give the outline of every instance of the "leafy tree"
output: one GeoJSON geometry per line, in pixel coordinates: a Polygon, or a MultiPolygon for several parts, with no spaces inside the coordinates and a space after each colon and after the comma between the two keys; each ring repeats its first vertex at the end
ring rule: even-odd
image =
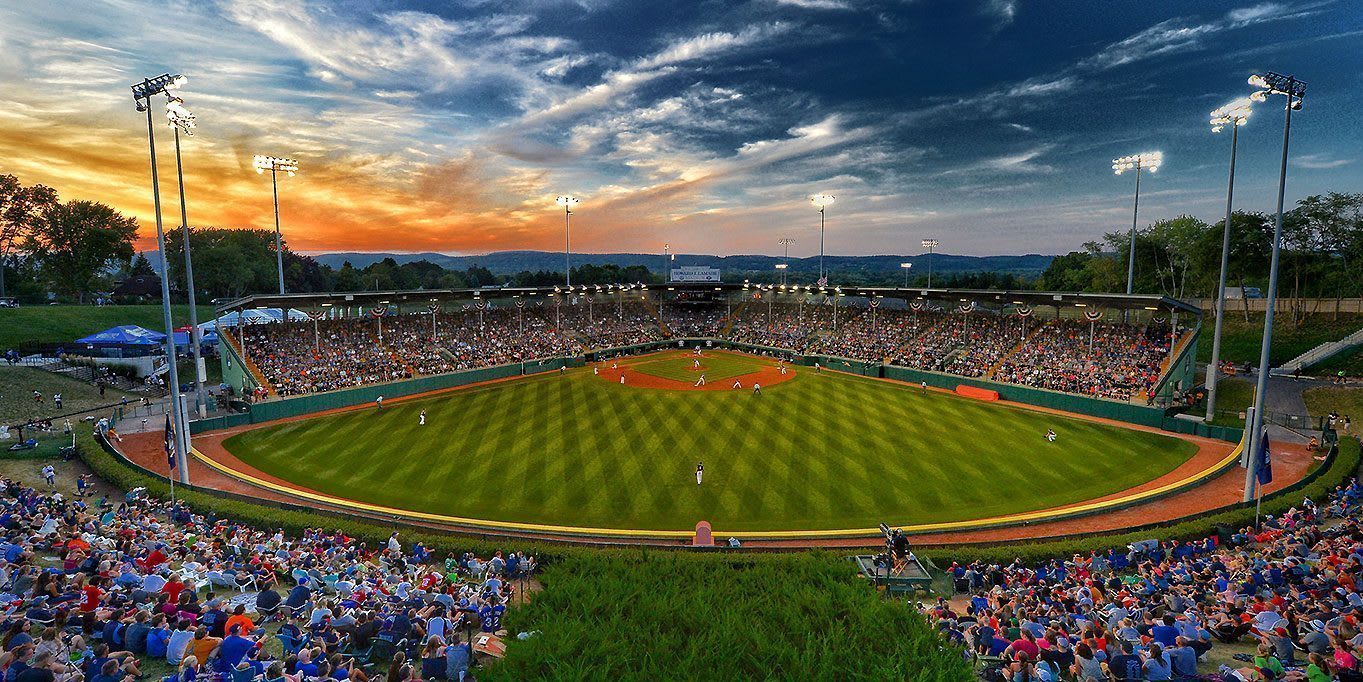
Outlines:
{"type": "Polygon", "coordinates": [[[0,296],[6,295],[6,268],[19,269],[19,263],[9,261],[15,248],[23,244],[34,227],[48,210],[58,202],[55,190],[42,185],[24,187],[15,175],[0,175],[0,296]]]}
{"type": "MultiPolygon", "coordinates": [[[[234,298],[253,293],[268,293],[277,291],[278,281],[274,249],[274,234],[268,230],[191,227],[190,234],[195,270],[195,284],[200,297],[217,298],[234,298]]],[[[173,282],[183,282],[185,277],[182,230],[172,230],[167,235],[167,257],[173,282]]],[[[286,265],[292,263],[291,254],[285,245],[286,265]]]]}
{"type": "Polygon", "coordinates": [[[33,226],[22,247],[38,262],[43,278],[53,292],[74,296],[83,304],[84,294],[106,284],[111,268],[127,267],[134,253],[133,243],[138,228],[135,219],[121,214],[106,204],[86,201],[73,201],[50,206],[33,226]]]}

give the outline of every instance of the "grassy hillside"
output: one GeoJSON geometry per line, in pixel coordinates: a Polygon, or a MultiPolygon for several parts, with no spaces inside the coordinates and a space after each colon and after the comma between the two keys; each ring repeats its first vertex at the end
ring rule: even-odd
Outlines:
{"type": "Polygon", "coordinates": [[[1341,415],[1348,415],[1352,422],[1351,429],[1363,429],[1363,388],[1349,387],[1321,387],[1307,390],[1303,395],[1309,412],[1312,416],[1321,416],[1326,415],[1333,411],[1341,415]]]}
{"type": "MultiPolygon", "coordinates": [[[[0,309],[0,350],[25,343],[66,344],[77,339],[114,326],[131,324],[154,330],[164,331],[161,305],[91,306],[62,305],[58,306],[28,306],[17,309],[0,309]]],[[[189,323],[188,305],[178,305],[171,307],[175,327],[189,323]]],[[[210,318],[213,313],[210,306],[199,306],[200,323],[210,318]]]]}
{"type": "Polygon", "coordinates": [[[1164,436],[974,401],[906,386],[829,373],[817,375],[802,367],[795,378],[754,395],[748,391],[670,391],[622,386],[582,370],[478,388],[441,396],[252,430],[228,439],[224,445],[249,465],[317,490],[404,509],[497,520],[599,527],[685,530],[704,518],[720,531],[875,527],[880,521],[908,524],[969,519],[1063,505],[1130,488],[1171,470],[1194,453],[1192,444],[1164,436]],[[706,466],[703,486],[693,480],[697,460],[706,466]],[[1058,443],[1043,440],[1047,428],[1058,432],[1058,443]]]}
{"type": "MultiPolygon", "coordinates": [[[[1308,316],[1300,326],[1293,325],[1287,315],[1275,315],[1274,336],[1270,357],[1272,365],[1277,366],[1324,342],[1335,341],[1363,328],[1363,315],[1341,314],[1336,320],[1333,314],[1320,314],[1308,316]]],[[[1240,311],[1228,310],[1222,339],[1222,359],[1241,363],[1245,362],[1258,363],[1262,338],[1264,314],[1252,312],[1248,324],[1240,311]]],[[[1198,344],[1198,362],[1210,362],[1214,321],[1209,318],[1204,323],[1203,334],[1198,344]]]]}
{"type": "MultiPolygon", "coordinates": [[[[85,410],[117,402],[125,395],[116,389],[108,388],[103,398],[99,396],[97,388],[89,384],[35,368],[0,366],[0,424],[11,424],[85,410]],[[64,402],[64,409],[58,410],[53,403],[52,396],[61,392],[64,402]],[[45,399],[38,404],[31,398],[34,390],[40,391],[45,399]]],[[[129,401],[135,401],[139,397],[129,395],[129,401]]]]}

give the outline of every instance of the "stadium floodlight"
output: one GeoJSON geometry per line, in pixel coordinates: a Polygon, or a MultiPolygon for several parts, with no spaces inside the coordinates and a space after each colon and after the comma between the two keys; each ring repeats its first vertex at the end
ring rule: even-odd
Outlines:
{"type": "Polygon", "coordinates": [[[173,336],[174,330],[170,307],[169,274],[159,188],[159,179],[151,102],[150,97],[180,88],[187,80],[183,75],[166,73],[131,85],[136,111],[146,114],[156,230],[161,271],[161,290],[163,322],[165,327],[165,350],[169,377],[171,404],[171,414],[175,424],[171,446],[178,477],[181,483],[189,483],[188,456],[190,449],[188,426],[179,390],[180,385],[176,359],[176,349],[173,336]]]}
{"type": "Polygon", "coordinates": [[[198,326],[195,282],[193,272],[189,229],[188,224],[180,136],[181,131],[187,136],[192,136],[196,125],[196,116],[184,106],[184,99],[167,90],[165,94],[167,121],[174,133],[176,167],[182,223],[182,233],[190,318],[189,339],[194,363],[195,395],[196,410],[200,419],[207,418],[207,403],[202,374],[199,370],[201,363],[201,331],[198,326]]]}
{"type": "Polygon", "coordinates": [[[904,287],[907,288],[908,284],[909,272],[912,267],[912,262],[904,262],[899,265],[904,270],[904,274],[905,280],[904,287]]]}
{"type": "MultiPolygon", "coordinates": [[[[778,243],[783,246],[783,265],[788,264],[789,256],[789,246],[795,244],[796,240],[793,238],[785,237],[778,240],[778,243]]],[[[782,267],[782,279],[783,285],[786,281],[785,272],[783,271],[787,268],[782,267]]]]}
{"type": "Polygon", "coordinates": [[[1239,98],[1210,113],[1210,123],[1213,133],[1219,133],[1227,124],[1232,127],[1230,164],[1222,245],[1211,361],[1208,367],[1206,383],[1207,402],[1205,419],[1209,424],[1215,417],[1220,354],[1225,308],[1225,294],[1229,253],[1235,171],[1238,139],[1238,129],[1250,116],[1253,102],[1248,98],[1239,98]]]}
{"type": "Polygon", "coordinates": [[[921,240],[921,246],[928,249],[928,266],[929,264],[927,285],[930,290],[932,288],[933,266],[933,258],[934,250],[940,245],[940,241],[935,238],[930,238],[921,240]]]}
{"type": "Polygon", "coordinates": [[[788,268],[788,263],[778,263],[774,266],[780,275],[780,285],[783,289],[786,285],[786,275],[788,268]]]}
{"type": "MultiPolygon", "coordinates": [[[[1282,233],[1291,118],[1292,112],[1301,109],[1307,83],[1273,72],[1250,76],[1249,84],[1261,89],[1250,95],[1253,101],[1266,101],[1269,95],[1282,95],[1286,97],[1285,114],[1275,226],[1270,259],[1269,288],[1267,295],[1259,368],[1254,405],[1248,417],[1247,465],[1244,501],[1259,497],[1259,469],[1262,463],[1262,444],[1263,416],[1260,400],[1266,393],[1276,302],[1282,233]]],[[[1258,520],[1258,513],[1256,508],[1256,527],[1258,520]]]]}
{"type": "Polygon", "coordinates": [[[187,80],[185,76],[178,74],[171,74],[167,73],[152,78],[148,78],[131,86],[132,94],[138,112],[148,112],[150,108],[149,98],[155,95],[178,89],[184,85],[187,80]]]}
{"type": "Polygon", "coordinates": [[[810,200],[819,212],[820,218],[820,286],[826,285],[826,272],[824,266],[824,247],[825,241],[824,237],[825,227],[825,209],[834,203],[836,198],[832,195],[819,193],[810,196],[810,200]]]}
{"type": "Polygon", "coordinates": [[[290,177],[294,176],[299,168],[298,163],[291,159],[260,155],[255,155],[253,162],[254,168],[258,174],[263,174],[266,170],[271,171],[276,231],[276,248],[279,294],[284,295],[285,289],[284,274],[282,260],[282,238],[280,226],[277,176],[279,172],[284,172],[290,177]]]}
{"type": "Polygon", "coordinates": [[[1147,170],[1153,173],[1163,164],[1162,152],[1152,151],[1118,158],[1112,161],[1112,169],[1117,176],[1129,171],[1134,170],[1136,174],[1135,199],[1133,210],[1133,220],[1130,232],[1130,238],[1128,272],[1126,294],[1130,296],[1133,292],[1134,275],[1136,230],[1138,214],[1141,172],[1147,170]]]}
{"type": "Polygon", "coordinates": [[[570,217],[572,213],[572,207],[580,203],[579,199],[571,195],[561,195],[555,198],[555,204],[564,208],[565,222],[565,284],[571,288],[570,240],[570,217]]]}

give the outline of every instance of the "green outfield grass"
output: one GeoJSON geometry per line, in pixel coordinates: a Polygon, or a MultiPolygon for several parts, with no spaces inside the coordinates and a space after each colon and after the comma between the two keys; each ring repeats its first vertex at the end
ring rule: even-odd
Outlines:
{"type": "Polygon", "coordinates": [[[1194,445],[1171,437],[970,400],[905,385],[801,368],[795,378],[756,395],[746,391],[691,392],[636,389],[603,380],[584,370],[540,376],[428,398],[257,429],[226,439],[225,446],[242,460],[266,472],[326,493],[404,509],[496,520],[598,527],[687,530],[705,518],[719,531],[852,528],[969,519],[1044,508],[1091,499],[1138,485],[1173,469],[1195,453],[1194,445]],[[697,460],[705,461],[705,484],[697,487],[693,473],[697,460]],[[1048,427],[1060,436],[1055,444],[1043,440],[1048,427]],[[428,411],[427,425],[417,425],[421,409],[428,411]]]}
{"type": "Polygon", "coordinates": [[[731,354],[708,354],[698,358],[677,353],[670,353],[664,356],[646,360],[629,365],[629,369],[645,374],[686,383],[694,383],[702,373],[706,376],[707,382],[720,381],[758,371],[763,365],[755,358],[747,356],[731,354]],[[697,358],[701,363],[702,370],[693,369],[694,362],[697,358]]]}

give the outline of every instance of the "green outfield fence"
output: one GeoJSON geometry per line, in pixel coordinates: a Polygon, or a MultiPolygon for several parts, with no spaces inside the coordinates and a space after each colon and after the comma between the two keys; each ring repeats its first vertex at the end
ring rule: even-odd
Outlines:
{"type": "MultiPolygon", "coordinates": [[[[197,433],[298,416],[322,411],[371,403],[380,395],[391,398],[451,388],[474,383],[557,370],[561,367],[578,367],[602,358],[700,346],[790,357],[793,363],[804,366],[818,365],[829,370],[950,390],[962,385],[997,391],[1001,400],[1041,407],[1231,442],[1240,442],[1242,428],[1215,426],[1172,416],[1159,408],[965,377],[950,374],[825,355],[805,355],[785,349],[711,338],[682,338],[591,351],[580,357],[558,358],[470,370],[403,381],[263,402],[252,405],[248,413],[229,415],[191,422],[191,432],[197,433]]],[[[1195,355],[1196,338],[1184,348],[1174,364],[1176,373],[1185,373],[1195,355]]],[[[230,344],[225,344],[236,367],[244,367],[230,344]]],[[[1178,377],[1172,377],[1163,384],[1172,385],[1178,377]]]]}
{"type": "Polygon", "coordinates": [[[419,377],[408,380],[280,399],[251,404],[249,411],[243,414],[233,414],[190,422],[190,429],[193,434],[245,425],[270,421],[352,406],[373,403],[379,396],[394,398],[517,376],[556,371],[562,367],[575,367],[584,365],[581,358],[553,358],[463,371],[447,374],[419,377]]]}

